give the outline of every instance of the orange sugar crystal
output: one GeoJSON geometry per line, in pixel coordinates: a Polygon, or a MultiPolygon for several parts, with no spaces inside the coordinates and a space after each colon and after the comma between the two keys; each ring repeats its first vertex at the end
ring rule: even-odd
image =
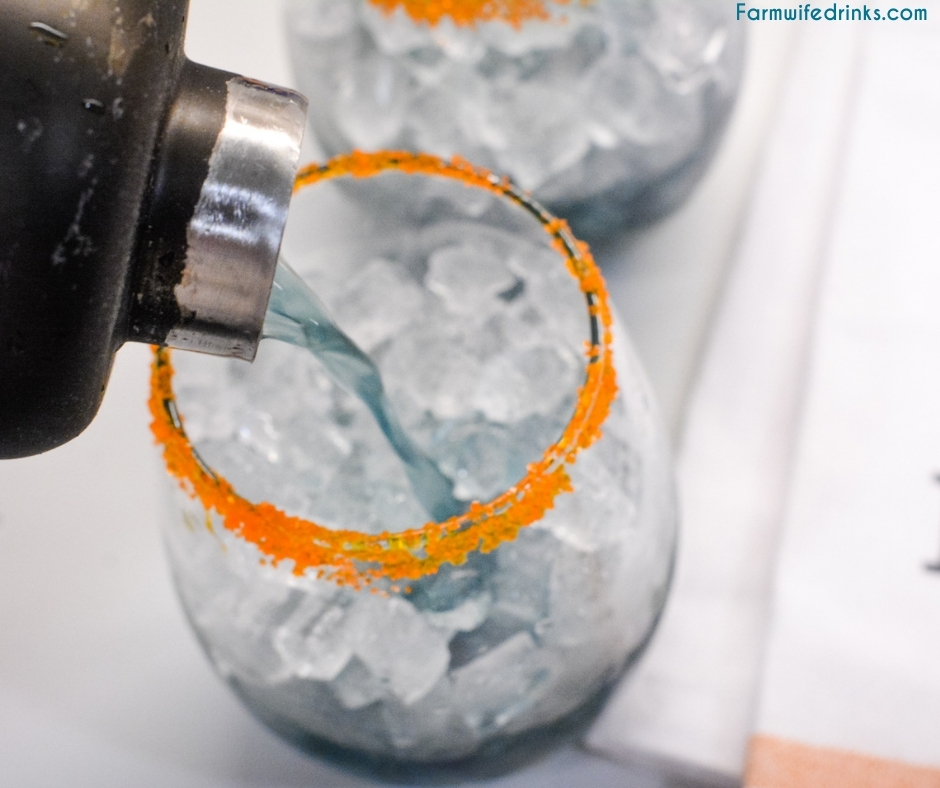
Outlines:
{"type": "Polygon", "coordinates": [[[390,170],[456,179],[471,187],[481,188],[511,200],[536,217],[587,297],[591,318],[597,323],[597,343],[586,342],[587,371],[585,381],[578,393],[574,413],[560,439],[548,448],[520,482],[487,504],[474,502],[465,514],[409,531],[371,535],[349,530],[336,530],[287,514],[269,503],[254,504],[238,495],[231,484],[202,463],[185,434],[183,420],[176,412],[172,383],[173,371],[168,350],[156,348],[152,370],[150,406],[153,434],[162,448],[167,468],[189,495],[199,500],[207,513],[215,512],[225,529],[255,545],[270,563],[291,561],[296,575],[311,570],[338,583],[360,588],[379,579],[396,584],[435,573],[444,563],[462,564],[473,551],[489,552],[517,537],[519,530],[542,518],[560,494],[574,491],[566,466],[575,463],[578,453],[598,440],[618,389],[612,351],[612,318],[604,280],[587,246],[576,240],[565,222],[552,216],[507,180],[458,158],[448,162],[431,155],[398,151],[354,152],[334,158],[325,165],[310,165],[299,172],[294,192],[319,181],[344,176],[366,178],[390,170]]]}
{"type": "MultiPolygon", "coordinates": [[[[574,0],[368,0],[374,5],[389,15],[401,8],[413,21],[434,26],[447,17],[459,26],[472,26],[478,23],[495,21],[507,23],[518,28],[526,21],[535,20],[547,20],[551,18],[551,6],[567,6],[574,0]]],[[[584,6],[592,0],[578,0],[584,6]]]]}

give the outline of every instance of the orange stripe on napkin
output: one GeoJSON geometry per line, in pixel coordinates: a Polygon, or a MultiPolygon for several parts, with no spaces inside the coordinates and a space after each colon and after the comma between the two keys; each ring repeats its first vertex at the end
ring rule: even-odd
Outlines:
{"type": "Polygon", "coordinates": [[[768,736],[755,736],[751,742],[745,784],[746,788],[940,788],[940,769],[921,767],[840,750],[815,747],[768,736]]]}

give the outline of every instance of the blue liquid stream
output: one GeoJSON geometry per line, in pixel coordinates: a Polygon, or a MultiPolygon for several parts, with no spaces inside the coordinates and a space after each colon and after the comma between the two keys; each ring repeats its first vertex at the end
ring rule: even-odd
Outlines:
{"type": "Polygon", "coordinates": [[[430,516],[439,522],[464,512],[467,504],[454,498],[452,482],[412,440],[403,429],[385,392],[380,373],[375,364],[330,318],[325,306],[314,292],[290,267],[284,260],[279,259],[263,329],[263,338],[280,340],[307,350],[317,357],[337,384],[360,398],[369,409],[394,450],[401,459],[415,495],[430,516]]]}

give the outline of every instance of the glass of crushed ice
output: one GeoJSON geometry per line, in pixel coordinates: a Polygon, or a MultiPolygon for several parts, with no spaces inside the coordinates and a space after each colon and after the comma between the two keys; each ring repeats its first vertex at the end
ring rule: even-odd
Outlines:
{"type": "MultiPolygon", "coordinates": [[[[504,20],[459,24],[448,18],[421,20],[419,7],[439,5],[378,0],[288,0],[287,25],[295,76],[315,109],[309,118],[319,143],[329,156],[354,149],[397,148],[426,151],[446,157],[456,154],[509,176],[559,215],[566,217],[579,235],[596,241],[615,230],[659,219],[680,204],[704,172],[724,130],[738,90],[744,51],[744,26],[734,23],[734,4],[721,0],[545,0],[541,3],[549,19],[524,19],[515,26],[504,20]]],[[[479,7],[514,5],[475,3],[479,7]]]]}
{"type": "Polygon", "coordinates": [[[611,690],[648,642],[667,596],[676,539],[676,512],[669,450],[647,383],[623,331],[597,324],[602,305],[590,282],[579,281],[532,212],[479,188],[424,175],[390,172],[354,183],[324,182],[296,195],[283,249],[286,257],[325,302],[338,324],[376,361],[402,425],[449,479],[471,518],[445,529],[428,521],[396,456],[363,403],[334,383],[314,356],[289,345],[264,340],[254,364],[178,352],[172,359],[174,404],[156,389],[151,407],[165,412],[192,449],[189,466],[177,445],[164,454],[175,473],[165,539],[175,582],[191,624],[215,668],[259,719],[304,750],[386,780],[456,780],[504,773],[579,735],[597,714],[611,690]],[[525,525],[513,528],[486,507],[513,492],[579,419],[596,433],[558,453],[569,484],[557,484],[550,499],[517,495],[525,525]],[[589,416],[584,402],[602,346],[617,375],[606,418],[589,416]],[[273,547],[309,527],[309,549],[285,557],[273,547]],[[398,195],[397,211],[367,199],[372,185],[398,195]],[[237,497],[245,506],[234,525],[218,512],[237,497]],[[220,503],[193,494],[200,484],[219,489],[220,503]],[[274,506],[282,518],[264,529],[274,506]]]}

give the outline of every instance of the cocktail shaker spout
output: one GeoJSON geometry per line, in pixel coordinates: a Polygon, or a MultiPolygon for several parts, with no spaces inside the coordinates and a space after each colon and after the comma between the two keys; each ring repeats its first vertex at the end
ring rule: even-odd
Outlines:
{"type": "Polygon", "coordinates": [[[0,458],[20,457],[54,448],[82,431],[98,410],[116,350],[126,341],[147,342],[252,360],[259,342],[305,126],[307,103],[298,93],[190,62],[182,51],[189,0],[0,0],[0,458]]]}

